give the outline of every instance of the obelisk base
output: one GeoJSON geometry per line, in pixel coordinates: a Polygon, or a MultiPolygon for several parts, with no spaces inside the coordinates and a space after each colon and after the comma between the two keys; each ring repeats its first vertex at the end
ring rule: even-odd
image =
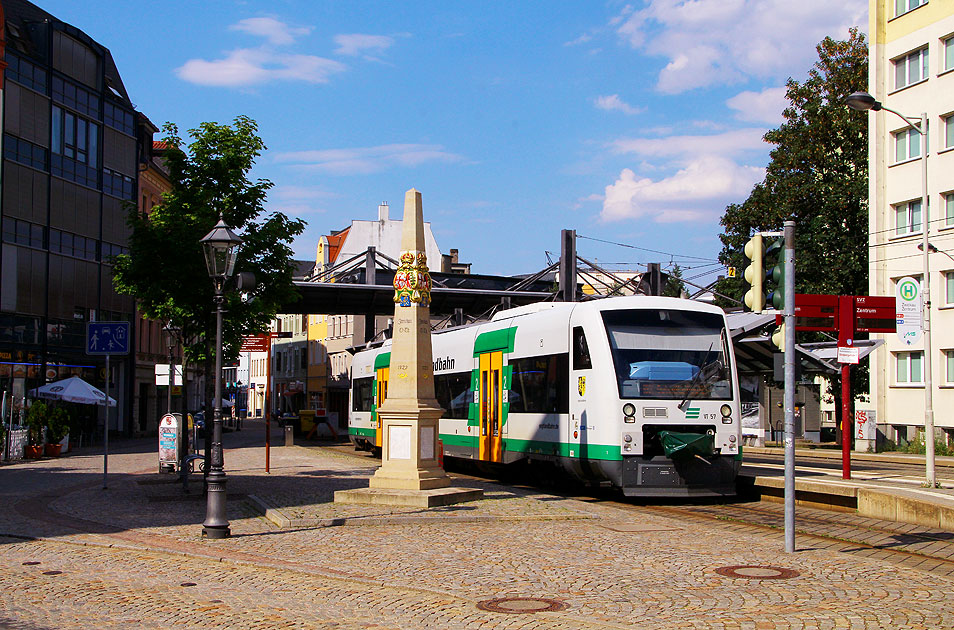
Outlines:
{"type": "Polygon", "coordinates": [[[427,490],[411,490],[366,488],[338,491],[333,495],[335,503],[346,504],[384,505],[391,506],[424,508],[437,507],[483,499],[483,490],[477,489],[452,487],[427,490]]]}

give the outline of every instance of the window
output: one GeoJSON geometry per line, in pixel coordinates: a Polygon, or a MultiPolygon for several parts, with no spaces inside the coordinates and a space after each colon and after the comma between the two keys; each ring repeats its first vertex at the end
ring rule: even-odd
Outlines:
{"type": "Polygon", "coordinates": [[[944,118],[944,148],[954,148],[954,115],[950,115],[944,118]]]}
{"type": "Polygon", "coordinates": [[[22,59],[11,53],[8,48],[5,55],[5,60],[8,66],[5,72],[6,77],[34,90],[41,93],[46,93],[47,78],[46,71],[31,63],[22,59]]]}
{"type": "Polygon", "coordinates": [[[44,227],[24,221],[8,217],[4,217],[2,223],[2,242],[9,243],[42,249],[44,246],[44,227]]]}
{"type": "Polygon", "coordinates": [[[928,48],[926,47],[894,60],[892,62],[895,68],[895,91],[927,79],[929,75],[929,57],[928,48]]]}
{"type": "Polygon", "coordinates": [[[52,149],[51,172],[55,175],[66,178],[89,187],[97,187],[98,138],[99,125],[53,105],[52,112],[52,149]]]}
{"type": "Polygon", "coordinates": [[[4,146],[3,151],[4,157],[22,164],[44,171],[48,169],[47,162],[48,156],[47,149],[28,141],[16,137],[9,134],[4,134],[4,146]]]}
{"type": "Polygon", "coordinates": [[[103,168],[103,192],[123,199],[131,200],[135,199],[134,180],[130,177],[107,168],[103,168]]]}
{"type": "Polygon", "coordinates": [[[954,384],[954,350],[946,350],[945,353],[946,362],[945,379],[946,384],[954,384]]]}
{"type": "Polygon", "coordinates": [[[945,217],[946,225],[950,226],[954,225],[954,193],[945,194],[945,217]]]}
{"type": "Polygon", "coordinates": [[[134,135],[134,119],[132,113],[111,102],[107,101],[104,104],[104,120],[105,124],[129,135],[134,135]]]}
{"type": "Polygon", "coordinates": [[[918,200],[899,204],[894,206],[896,221],[896,235],[903,235],[921,232],[921,201],[918,200]]]}
{"type": "Polygon", "coordinates": [[[52,80],[52,93],[54,101],[61,103],[92,118],[99,118],[100,100],[97,95],[84,88],[75,85],[59,77],[54,76],[52,80]]]}
{"type": "Polygon", "coordinates": [[[954,37],[950,37],[943,41],[944,61],[943,70],[954,70],[954,37]]]}
{"type": "Polygon", "coordinates": [[[927,3],[928,0],[895,0],[895,16],[899,16],[927,3]]]}
{"type": "Polygon", "coordinates": [[[353,380],[352,391],[352,411],[359,412],[371,412],[374,400],[373,391],[373,377],[367,377],[365,378],[357,378],[353,380]]]}
{"type": "Polygon", "coordinates": [[[945,294],[944,305],[954,305],[954,271],[948,271],[943,274],[945,282],[945,294]]]}
{"type": "Polygon", "coordinates": [[[896,382],[900,384],[917,383],[923,383],[922,369],[923,351],[915,352],[900,352],[896,354],[896,382]]]}
{"type": "Polygon", "coordinates": [[[467,419],[470,404],[473,399],[471,387],[471,373],[452,373],[450,374],[442,374],[434,376],[435,396],[439,404],[445,411],[444,418],[467,419]]]}
{"type": "Polygon", "coordinates": [[[592,364],[585,335],[582,327],[574,327],[573,332],[573,370],[592,369],[592,364]]]}
{"type": "MultiPolygon", "coordinates": [[[[915,128],[910,128],[893,134],[895,138],[896,151],[895,162],[898,163],[917,158],[921,155],[921,135],[915,128]]],[[[925,137],[926,150],[929,152],[929,143],[925,137]]]]}
{"type": "Polygon", "coordinates": [[[568,371],[568,354],[558,354],[511,360],[512,376],[509,394],[510,413],[568,413],[569,408],[568,371]]]}
{"type": "Polygon", "coordinates": [[[55,229],[50,229],[50,241],[49,250],[53,252],[93,261],[97,260],[97,241],[93,239],[55,229]]]}

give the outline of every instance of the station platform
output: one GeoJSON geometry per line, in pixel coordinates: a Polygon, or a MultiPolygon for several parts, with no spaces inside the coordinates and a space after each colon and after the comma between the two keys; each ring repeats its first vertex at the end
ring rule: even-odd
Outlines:
{"type": "MultiPolygon", "coordinates": [[[[808,458],[830,460],[834,463],[841,463],[841,451],[830,449],[795,448],[796,470],[795,488],[797,505],[856,512],[859,516],[906,523],[954,532],[954,457],[935,457],[936,478],[940,481],[941,488],[929,488],[911,474],[900,474],[896,471],[878,470],[852,471],[852,479],[842,479],[841,468],[822,468],[804,463],[808,458]]],[[[756,494],[767,500],[784,500],[784,467],[746,464],[744,460],[739,480],[740,492],[756,494]]],[[[926,458],[922,455],[898,453],[861,453],[851,452],[851,463],[883,464],[887,467],[900,464],[924,467],[926,458]]],[[[784,458],[782,447],[745,447],[744,455],[767,455],[784,458]]]]}

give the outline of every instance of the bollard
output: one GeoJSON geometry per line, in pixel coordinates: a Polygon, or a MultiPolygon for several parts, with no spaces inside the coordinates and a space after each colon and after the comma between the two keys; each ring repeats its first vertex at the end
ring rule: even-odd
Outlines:
{"type": "Polygon", "coordinates": [[[294,446],[294,426],[289,424],[284,427],[285,437],[285,446],[294,446]]]}

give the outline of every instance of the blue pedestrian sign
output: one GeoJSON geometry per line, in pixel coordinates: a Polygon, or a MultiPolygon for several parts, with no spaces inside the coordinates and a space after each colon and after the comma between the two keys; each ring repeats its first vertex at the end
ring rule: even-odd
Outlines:
{"type": "Polygon", "coordinates": [[[87,322],[86,349],[86,355],[111,355],[120,354],[124,355],[129,353],[130,323],[123,321],[115,322],[87,322]]]}

